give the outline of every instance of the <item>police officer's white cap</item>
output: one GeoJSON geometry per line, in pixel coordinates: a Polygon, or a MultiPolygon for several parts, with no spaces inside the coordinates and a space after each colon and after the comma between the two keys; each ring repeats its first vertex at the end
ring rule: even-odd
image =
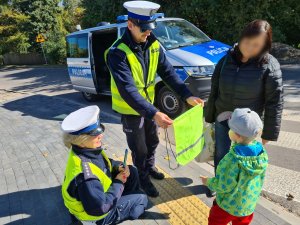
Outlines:
{"type": "Polygon", "coordinates": [[[74,135],[88,134],[93,136],[98,135],[104,132],[104,127],[100,122],[99,118],[100,110],[98,106],[94,105],[82,108],[71,113],[64,119],[61,125],[62,130],[67,133],[74,135]]]}
{"type": "Polygon", "coordinates": [[[123,5],[128,11],[128,17],[140,20],[145,21],[153,20],[153,16],[157,11],[160,7],[160,5],[159,4],[147,1],[128,1],[123,4],[123,5]]]}

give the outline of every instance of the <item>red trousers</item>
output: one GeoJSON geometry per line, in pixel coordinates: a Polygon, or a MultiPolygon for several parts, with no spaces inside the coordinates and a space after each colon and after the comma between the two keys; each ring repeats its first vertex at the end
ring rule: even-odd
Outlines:
{"type": "Polygon", "coordinates": [[[212,207],[210,211],[209,217],[208,219],[209,225],[226,225],[230,222],[232,222],[232,225],[249,225],[253,218],[253,212],[251,215],[247,216],[240,217],[234,216],[230,214],[218,206],[216,202],[214,202],[212,207]]]}

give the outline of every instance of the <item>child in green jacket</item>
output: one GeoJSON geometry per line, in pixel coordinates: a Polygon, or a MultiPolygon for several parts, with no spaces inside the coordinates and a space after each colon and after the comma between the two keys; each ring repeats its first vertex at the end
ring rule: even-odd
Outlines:
{"type": "Polygon", "coordinates": [[[247,108],[235,109],[228,122],[230,128],[229,135],[232,142],[230,150],[220,162],[217,168],[215,177],[211,178],[201,177],[203,184],[208,186],[211,191],[216,191],[217,195],[209,216],[209,225],[226,225],[231,221],[233,225],[244,224],[250,224],[253,218],[253,213],[260,195],[268,162],[268,157],[266,152],[261,143],[254,139],[260,134],[263,127],[262,122],[257,113],[247,108]]]}

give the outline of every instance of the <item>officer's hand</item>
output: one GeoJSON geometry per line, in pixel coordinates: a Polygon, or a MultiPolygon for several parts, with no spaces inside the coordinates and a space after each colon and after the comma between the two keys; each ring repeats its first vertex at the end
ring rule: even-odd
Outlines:
{"type": "Polygon", "coordinates": [[[126,176],[127,177],[131,176],[130,175],[130,171],[128,166],[127,165],[124,169],[123,164],[120,164],[119,168],[119,172],[123,172],[126,176]]]}
{"type": "Polygon", "coordinates": [[[171,119],[165,114],[161,112],[157,112],[154,117],[155,122],[159,125],[157,126],[159,126],[165,129],[166,128],[171,125],[172,125],[173,122],[172,119],[171,119]]]}
{"type": "Polygon", "coordinates": [[[193,106],[195,106],[199,104],[203,107],[204,105],[204,101],[201,99],[197,97],[192,96],[186,99],[186,101],[187,103],[193,106]]]}
{"type": "Polygon", "coordinates": [[[124,172],[121,172],[114,178],[120,180],[122,183],[126,183],[127,179],[127,178],[124,172]]]}

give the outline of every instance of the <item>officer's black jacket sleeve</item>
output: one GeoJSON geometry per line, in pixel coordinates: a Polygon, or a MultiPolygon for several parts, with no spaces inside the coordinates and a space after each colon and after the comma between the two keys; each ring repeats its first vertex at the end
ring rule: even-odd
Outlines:
{"type": "Polygon", "coordinates": [[[89,179],[83,181],[78,187],[78,195],[82,203],[85,210],[89,215],[96,216],[100,216],[108,212],[114,207],[121,196],[124,189],[124,186],[121,181],[115,179],[106,193],[105,194],[101,184],[98,179],[89,179]]]}
{"type": "Polygon", "coordinates": [[[142,116],[148,119],[152,119],[158,110],[150,103],[146,100],[144,98],[138,91],[135,85],[131,71],[129,67],[125,53],[118,49],[114,49],[109,51],[107,58],[107,63],[118,89],[121,96],[126,102],[130,106],[142,116]]]}
{"type": "Polygon", "coordinates": [[[172,65],[168,61],[162,48],[160,48],[159,62],[158,65],[157,72],[164,82],[170,89],[176,93],[185,101],[188,97],[192,96],[192,94],[181,79],[179,77],[176,73],[172,65]]]}

